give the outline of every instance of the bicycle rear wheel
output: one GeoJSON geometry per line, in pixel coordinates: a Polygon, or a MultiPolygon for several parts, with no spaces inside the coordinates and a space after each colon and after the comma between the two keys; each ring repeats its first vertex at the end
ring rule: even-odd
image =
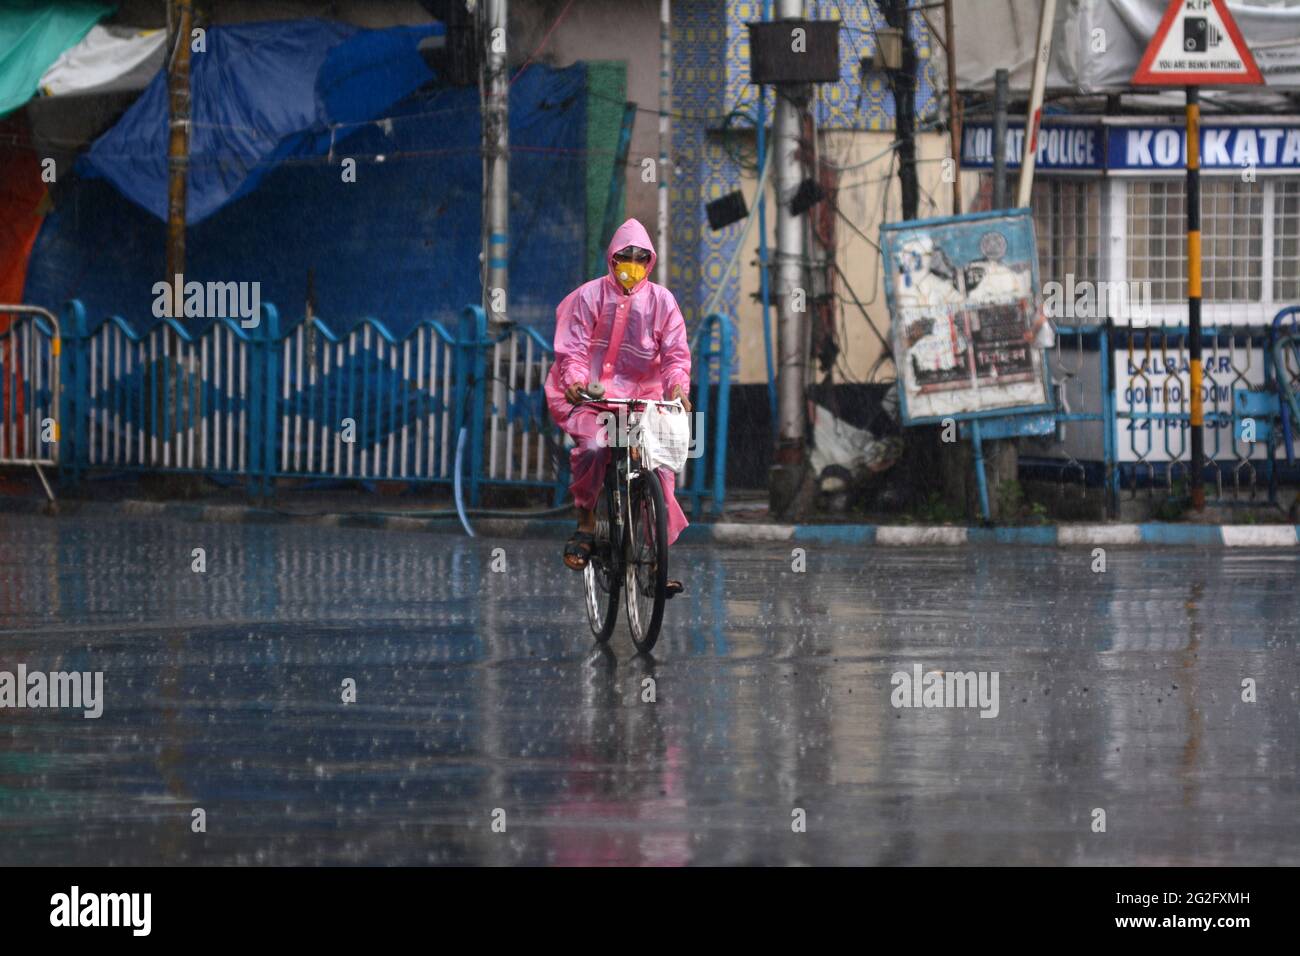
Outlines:
{"type": "Polygon", "coordinates": [[[632,488],[624,537],[626,612],[633,642],[639,652],[648,653],[654,646],[659,636],[666,596],[667,574],[667,514],[662,487],[654,470],[644,470],[632,488]]]}
{"type": "Polygon", "coordinates": [[[598,503],[595,542],[591,557],[583,571],[588,617],[593,636],[598,643],[604,643],[609,639],[616,625],[622,584],[619,557],[619,547],[614,540],[616,521],[611,487],[607,484],[598,503]]]}

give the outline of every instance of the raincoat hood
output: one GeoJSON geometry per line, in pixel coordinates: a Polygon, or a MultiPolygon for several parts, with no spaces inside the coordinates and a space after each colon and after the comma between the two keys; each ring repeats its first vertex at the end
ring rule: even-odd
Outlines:
{"type": "Polygon", "coordinates": [[[623,290],[615,275],[613,259],[614,253],[630,245],[646,249],[651,253],[646,272],[646,278],[629,290],[627,294],[633,294],[642,288],[654,271],[657,255],[646,229],[637,219],[631,217],[616,230],[607,249],[606,258],[609,279],[618,287],[620,294],[623,290]]]}

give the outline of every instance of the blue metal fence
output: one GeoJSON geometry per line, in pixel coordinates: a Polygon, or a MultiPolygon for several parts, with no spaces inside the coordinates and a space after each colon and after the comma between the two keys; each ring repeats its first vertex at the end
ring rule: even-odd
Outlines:
{"type": "MultiPolygon", "coordinates": [[[[1172,494],[1188,476],[1190,464],[1190,375],[1185,366],[1190,332],[1186,326],[1123,327],[1100,324],[1060,326],[1053,361],[1058,424],[1099,423],[1101,480],[1110,513],[1117,512],[1122,494],[1137,495],[1140,488],[1151,494],[1160,486],[1172,494]],[[1091,380],[1097,383],[1096,394],[1085,388],[1091,380]],[[1087,366],[1096,361],[1095,377],[1087,366]]],[[[1208,367],[1204,397],[1208,493],[1223,503],[1254,497],[1266,486],[1269,503],[1276,504],[1281,463],[1277,454],[1288,428],[1286,406],[1300,388],[1300,306],[1281,310],[1271,326],[1227,326],[1202,330],[1203,359],[1208,367]]],[[[1087,484],[1088,470],[1080,459],[1092,456],[1069,453],[1058,462],[1062,476],[1073,473],[1087,484]]]]}
{"type": "MultiPolygon", "coordinates": [[[[492,330],[481,307],[467,306],[454,330],[430,319],[398,337],[372,317],[339,335],[317,317],[284,324],[273,304],[263,304],[259,323],[247,329],[236,319],[218,319],[198,328],[167,318],[142,332],[118,315],[91,326],[81,302],[71,301],[65,309],[60,420],[66,423],[58,456],[64,478],[76,482],[88,469],[197,473],[245,479],[253,493],[269,495],[277,478],[332,478],[452,484],[458,434],[466,429],[463,474],[469,505],[480,504],[484,489],[494,486],[540,490],[558,505],[567,497],[568,457],[565,437],[550,421],[542,388],[554,357],[551,344],[533,329],[514,326],[492,330]]],[[[715,435],[711,469],[704,457],[692,462],[680,492],[693,500],[697,515],[706,501],[720,514],[725,501],[725,449],[733,333],[725,316],[706,318],[707,333],[697,337],[696,378],[700,393],[694,441],[702,453],[715,435]],[[719,386],[717,409],[711,415],[708,382],[716,365],[719,386]]]]}
{"type": "Polygon", "coordinates": [[[695,379],[695,438],[697,457],[692,458],[688,466],[687,480],[681,483],[679,494],[691,498],[693,516],[700,517],[707,501],[715,515],[722,516],[725,504],[727,432],[734,347],[734,330],[730,318],[720,313],[712,313],[703,320],[692,341],[694,354],[692,372],[695,379]],[[717,407],[711,415],[711,382],[717,382],[717,407]],[[706,439],[711,435],[713,439],[711,449],[706,439]],[[711,450],[711,468],[708,454],[711,450]]]}

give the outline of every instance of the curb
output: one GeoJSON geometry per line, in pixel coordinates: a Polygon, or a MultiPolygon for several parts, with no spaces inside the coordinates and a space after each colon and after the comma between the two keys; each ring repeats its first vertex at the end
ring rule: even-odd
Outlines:
{"type": "MultiPolygon", "coordinates": [[[[1031,526],[990,528],[950,526],[756,524],[720,522],[689,525],[678,539],[683,544],[756,545],[807,544],[846,547],[953,547],[999,545],[1053,547],[1098,547],[1300,548],[1300,525],[1193,525],[1150,523],[1031,526]]],[[[120,517],[161,517],[192,522],[255,524],[290,524],[464,535],[456,518],[427,518],[365,513],[302,515],[249,506],[127,500],[118,502],[61,501],[60,514],[120,517]]],[[[508,519],[491,518],[472,521],[478,535],[487,538],[565,538],[574,524],[567,518],[508,519]]],[[[44,500],[0,498],[0,512],[38,514],[47,512],[44,500]]]]}
{"type": "Polygon", "coordinates": [[[756,525],[722,524],[689,526],[682,534],[681,541],[739,544],[779,543],[893,547],[955,547],[971,545],[1006,545],[1059,547],[1126,546],[1135,547],[1186,546],[1206,548],[1255,547],[1300,548],[1300,525],[1187,525],[1152,523],[1131,524],[1065,525],[987,528],[982,527],[861,525],[756,525]]]}
{"type": "Polygon", "coordinates": [[[729,544],[810,544],[889,548],[953,548],[969,545],[1018,545],[1045,548],[1093,548],[1104,545],[1113,548],[1253,548],[1300,548],[1300,525],[1292,524],[1051,524],[1025,528],[965,528],[940,525],[856,524],[694,524],[681,533],[681,541],[729,544]]]}

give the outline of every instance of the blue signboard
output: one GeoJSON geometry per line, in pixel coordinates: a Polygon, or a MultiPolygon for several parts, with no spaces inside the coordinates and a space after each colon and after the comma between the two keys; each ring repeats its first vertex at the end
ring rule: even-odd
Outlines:
{"type": "MultiPolygon", "coordinates": [[[[1300,126],[1222,126],[1204,125],[1201,131],[1201,169],[1300,169],[1300,126]]],[[[1106,166],[1112,170],[1180,170],[1186,167],[1185,130],[1181,127],[1161,125],[1110,127],[1106,166]]]]}
{"type": "MultiPolygon", "coordinates": [[[[1104,168],[1106,127],[1100,125],[1054,124],[1040,128],[1036,162],[1039,169],[1079,171],[1083,170],[1098,171],[1104,168]]],[[[993,168],[993,128],[991,124],[967,124],[962,129],[962,165],[969,168],[993,168]]],[[[1007,169],[1019,169],[1024,146],[1024,124],[1009,123],[1006,140],[1007,169]]]]}
{"type": "Polygon", "coordinates": [[[1030,412],[1050,412],[1045,361],[1034,341],[1037,314],[1038,264],[1033,222],[1028,209],[886,224],[880,229],[886,293],[891,315],[891,336],[900,387],[900,409],[904,425],[911,425],[1030,412]]]}
{"type": "MultiPolygon", "coordinates": [[[[1039,171],[1093,171],[1098,172],[1175,171],[1185,169],[1185,132],[1182,127],[1168,124],[1112,125],[1073,122],[1055,123],[1048,122],[1040,129],[1036,163],[1039,171]]],[[[1300,124],[1210,125],[1201,126],[1201,167],[1206,170],[1300,170],[1300,124]]],[[[992,124],[975,122],[962,127],[962,165],[972,169],[990,169],[993,165],[992,124]]],[[[1024,141],[1024,125],[1008,123],[1007,144],[1007,169],[1019,169],[1024,141]]]]}

